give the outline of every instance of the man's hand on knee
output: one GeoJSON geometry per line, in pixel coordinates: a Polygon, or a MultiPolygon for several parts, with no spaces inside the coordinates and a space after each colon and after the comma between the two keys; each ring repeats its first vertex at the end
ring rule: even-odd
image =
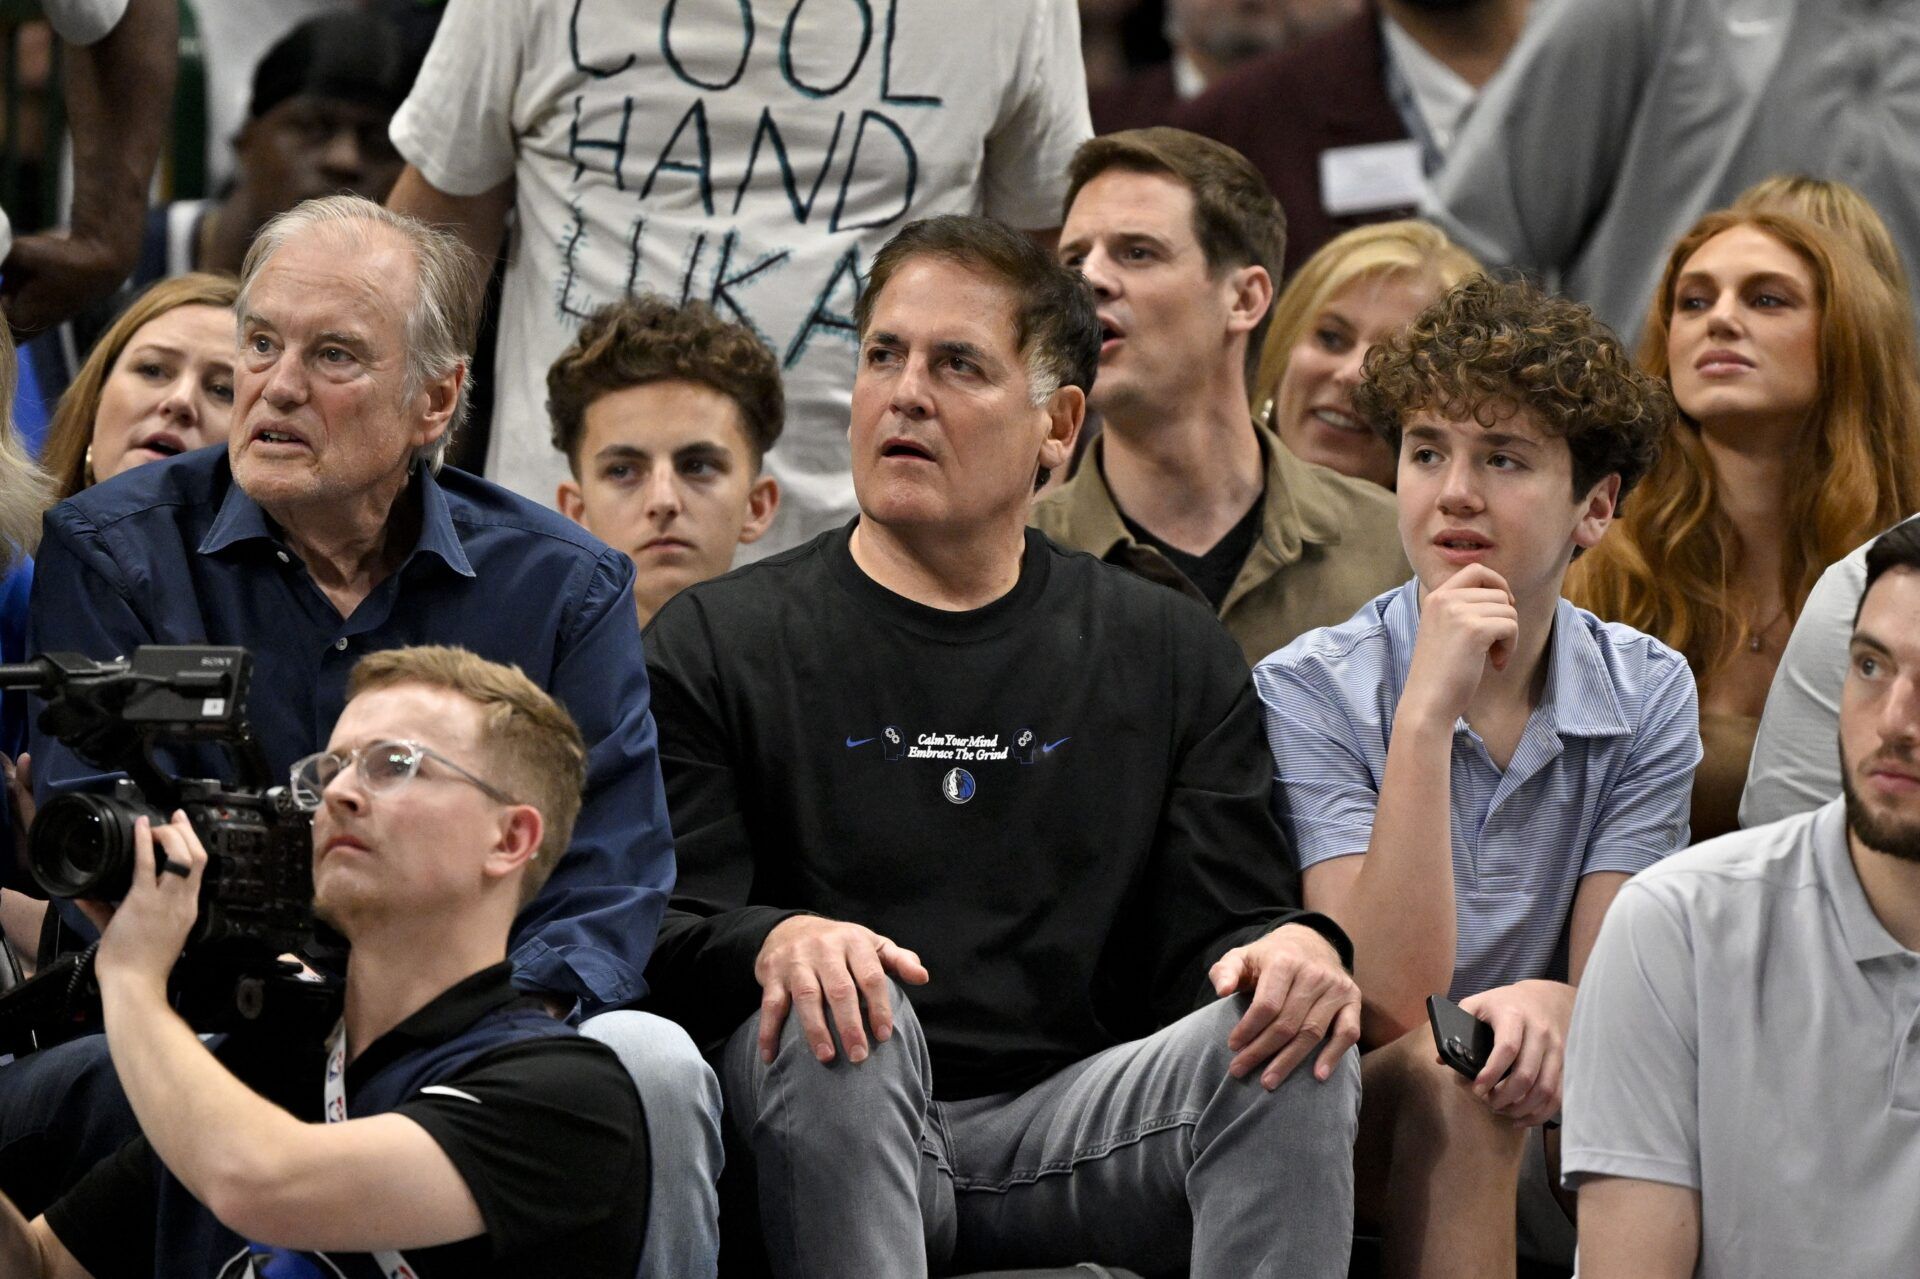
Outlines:
{"type": "Polygon", "coordinates": [[[1571,1019],[1575,990],[1563,982],[1531,980],[1485,991],[1461,1001],[1461,1008],[1489,1024],[1494,1030],[1495,1046],[1481,1072],[1471,1082],[1461,1077],[1459,1084],[1469,1088],[1496,1114],[1522,1126],[1535,1126],[1555,1117],[1561,1106],[1566,1033],[1571,1019]]]}
{"type": "Polygon", "coordinates": [[[1301,925],[1284,925],[1253,943],[1228,951],[1208,972],[1217,994],[1224,996],[1251,990],[1250,1005],[1229,1035],[1228,1047],[1236,1053],[1228,1072],[1237,1079],[1264,1065],[1260,1082],[1269,1090],[1275,1089],[1316,1046],[1324,1043],[1313,1070],[1317,1079],[1328,1079],[1343,1053],[1360,1037],[1360,989],[1343,967],[1334,948],[1317,930],[1301,925]]]}
{"type": "Polygon", "coordinates": [[[908,984],[923,985],[930,977],[915,953],[858,924],[801,915],[783,921],[768,934],[756,960],[754,973],[762,988],[758,1043],[762,1060],[771,1063],[777,1054],[781,1032],[790,1011],[799,1018],[801,1029],[815,1057],[823,1063],[834,1059],[835,1047],[828,1017],[838,1031],[850,1062],[859,1063],[868,1056],[867,1033],[861,1006],[864,1001],[874,1043],[887,1041],[893,1030],[887,979],[889,974],[908,984]]]}

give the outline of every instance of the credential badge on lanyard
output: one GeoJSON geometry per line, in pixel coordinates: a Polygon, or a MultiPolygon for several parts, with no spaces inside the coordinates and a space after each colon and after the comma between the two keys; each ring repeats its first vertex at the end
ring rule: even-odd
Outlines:
{"type": "MultiPolygon", "coordinates": [[[[336,1026],[328,1040],[328,1059],[323,1089],[325,1119],[329,1124],[347,1120],[344,1084],[345,1060],[346,1055],[344,1018],[336,1026]]],[[[419,1279],[418,1274],[398,1251],[372,1251],[372,1257],[387,1279],[419,1279]]]]}

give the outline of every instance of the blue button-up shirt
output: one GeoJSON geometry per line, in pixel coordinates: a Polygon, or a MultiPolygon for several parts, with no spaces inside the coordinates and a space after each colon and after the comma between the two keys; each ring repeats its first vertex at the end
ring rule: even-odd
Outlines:
{"type": "MultiPolygon", "coordinates": [[[[1494,763],[1479,736],[1463,719],[1455,724],[1451,758],[1450,812],[1458,945],[1450,995],[1456,999],[1525,979],[1566,976],[1559,954],[1580,878],[1599,871],[1636,872],[1688,844],[1692,775],[1701,755],[1695,682],[1682,656],[1625,624],[1605,623],[1562,599],[1557,605],[1544,690],[1504,771],[1494,763]]],[[[1415,581],[1370,601],[1348,622],[1304,634],[1254,668],[1276,766],[1275,801],[1302,866],[1367,852],[1398,701],[1410,671],[1419,621],[1419,584],[1415,581]]]]}
{"type": "MultiPolygon", "coordinates": [[[[232,479],[223,448],[137,468],[75,496],[48,512],[32,592],[29,648],[111,659],[146,643],[244,645],[255,657],[248,716],[275,778],[324,744],[342,708],[350,669],[367,652],[409,645],[458,645],[496,662],[515,664],[571,712],[589,748],[586,791],[571,847],[516,923],[510,951],[520,986],[578,999],[583,1014],[636,1001],[646,992],[642,975],[675,873],[629,561],[563,518],[494,485],[457,471],[417,475],[406,497],[422,514],[418,541],[403,563],[343,620],[262,509],[232,479]]],[[[34,729],[35,788],[43,794],[99,776],[98,771],[34,729]]]]}

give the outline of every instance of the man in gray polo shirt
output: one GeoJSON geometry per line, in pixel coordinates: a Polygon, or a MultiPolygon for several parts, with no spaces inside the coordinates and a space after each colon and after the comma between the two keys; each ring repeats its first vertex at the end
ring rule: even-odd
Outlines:
{"type": "Polygon", "coordinates": [[[1586,970],[1569,1036],[1563,1167],[1580,1200],[1580,1267],[1583,1278],[1913,1273],[1920,1250],[1920,919],[1920,524],[1909,522],[1880,537],[1867,556],[1866,588],[1851,637],[1840,715],[1843,796],[1810,813],[1708,842],[1638,874],[1615,899],[1586,970]]]}

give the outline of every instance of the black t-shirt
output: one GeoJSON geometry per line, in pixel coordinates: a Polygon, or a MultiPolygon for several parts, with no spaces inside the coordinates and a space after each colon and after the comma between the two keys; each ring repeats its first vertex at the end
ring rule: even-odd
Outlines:
{"type": "Polygon", "coordinates": [[[797,910],[865,924],[920,954],[933,980],[909,993],[930,1042],[936,1095],[963,1098],[1025,1087],[1099,1050],[1147,1034],[1212,998],[1203,973],[1221,953],[1291,917],[1295,892],[1288,851],[1269,807],[1272,766],[1247,665],[1216,620],[1194,601],[1028,531],[1019,583],[1002,599],[967,613],[930,609],[886,591],[857,568],[848,549],[850,527],[681,593],[660,610],[645,639],[679,872],[677,890],[647,974],[657,1003],[709,1040],[733,1031],[759,1000],[751,966],[768,931],[797,910]]]}
{"type": "MultiPolygon", "coordinates": [[[[420,1279],[506,1279],[541,1274],[629,1279],[638,1270],[649,1192],[648,1144],[634,1083],[611,1050],[600,1043],[570,1033],[506,1043],[434,1078],[433,1091],[415,1091],[386,1113],[401,1113],[424,1127],[457,1167],[478,1205],[488,1232],[477,1238],[403,1254],[420,1279]]],[[[286,1253],[285,1271],[272,1270],[272,1249],[247,1260],[246,1243],[217,1224],[172,1181],[143,1137],[102,1163],[46,1213],[51,1229],[95,1279],[238,1279],[256,1274],[370,1274],[365,1254],[329,1256],[321,1266],[311,1253],[286,1253]],[[169,1238],[206,1238],[206,1255],[159,1255],[162,1205],[170,1193],[206,1219],[183,1230],[169,1224],[169,1238]]],[[[446,1047],[495,1013],[526,1000],[512,988],[510,967],[502,963],[464,980],[400,1024],[349,1063],[346,1080],[348,1115],[359,1115],[354,1098],[374,1077],[421,1051],[446,1047]]],[[[325,1045],[309,1037],[292,1044],[230,1041],[220,1055],[243,1081],[305,1121],[321,1121],[325,1045]]]]}
{"type": "Polygon", "coordinates": [[[1167,544],[1123,512],[1119,512],[1123,524],[1136,541],[1160,553],[1218,610],[1224,602],[1258,536],[1265,514],[1265,501],[1257,499],[1244,516],[1209,550],[1199,555],[1193,555],[1167,544]]]}

